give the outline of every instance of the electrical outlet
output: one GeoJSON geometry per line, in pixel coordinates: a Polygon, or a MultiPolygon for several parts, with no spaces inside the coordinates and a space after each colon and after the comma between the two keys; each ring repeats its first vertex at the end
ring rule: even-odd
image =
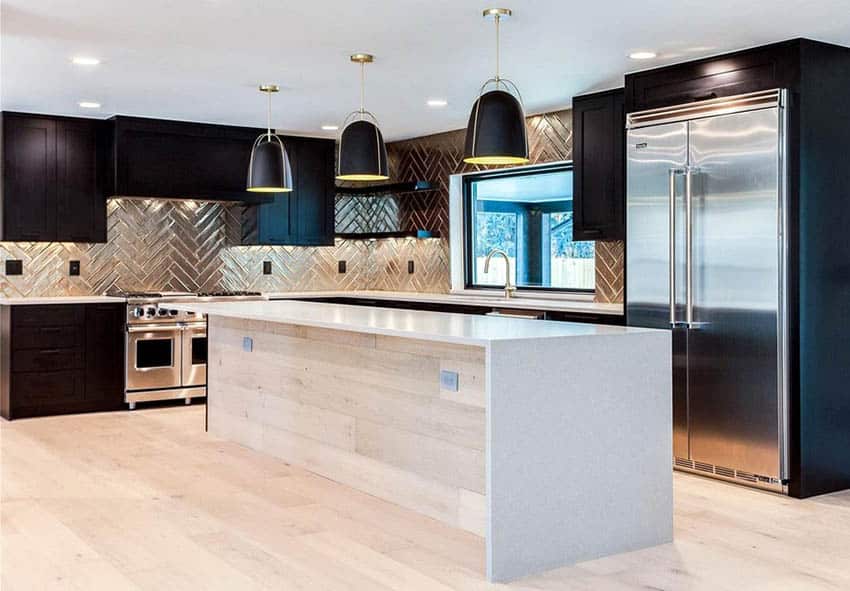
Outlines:
{"type": "Polygon", "coordinates": [[[459,383],[459,374],[456,372],[445,370],[440,370],[440,386],[441,390],[453,392],[457,392],[459,383]]]}
{"type": "Polygon", "coordinates": [[[248,352],[252,352],[253,350],[253,341],[252,337],[246,337],[243,337],[242,347],[243,351],[248,352]]]}
{"type": "Polygon", "coordinates": [[[413,260],[408,260],[407,265],[407,270],[409,274],[413,274],[415,270],[415,265],[413,260]]]}
{"type": "Polygon", "coordinates": [[[79,276],[81,271],[80,261],[74,260],[69,261],[69,276],[79,276]]]}
{"type": "Polygon", "coordinates": [[[341,260],[339,261],[338,262],[338,273],[342,274],[347,272],[347,263],[345,260],[341,260]]]}
{"type": "Polygon", "coordinates": [[[5,275],[9,276],[14,275],[22,275],[23,271],[23,267],[22,260],[14,259],[6,259],[5,264],[5,275]]]}
{"type": "Polygon", "coordinates": [[[272,265],[271,261],[263,261],[263,273],[264,275],[268,275],[272,274],[272,265]]]}

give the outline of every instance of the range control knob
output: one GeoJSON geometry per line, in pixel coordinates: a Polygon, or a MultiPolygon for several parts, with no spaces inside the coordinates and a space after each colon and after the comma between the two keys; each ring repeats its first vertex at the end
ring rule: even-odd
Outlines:
{"type": "Polygon", "coordinates": [[[139,318],[143,317],[145,313],[144,308],[140,307],[136,307],[132,310],[132,314],[134,318],[139,318]]]}
{"type": "Polygon", "coordinates": [[[170,316],[177,316],[179,312],[176,310],[169,310],[168,312],[170,316]]]}
{"type": "Polygon", "coordinates": [[[156,309],[152,307],[148,307],[145,311],[146,316],[151,317],[155,316],[156,312],[156,309]]]}
{"type": "Polygon", "coordinates": [[[164,309],[158,309],[157,313],[159,317],[160,316],[167,316],[168,314],[168,310],[164,309]]]}

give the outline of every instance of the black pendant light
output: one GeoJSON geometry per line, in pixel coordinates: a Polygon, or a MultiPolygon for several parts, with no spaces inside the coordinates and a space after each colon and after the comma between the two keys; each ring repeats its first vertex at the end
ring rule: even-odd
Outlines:
{"type": "Polygon", "coordinates": [[[481,88],[478,99],[474,103],[469,119],[466,136],[464,154],[464,162],[483,165],[496,165],[523,164],[529,161],[528,145],[524,111],[519,90],[513,82],[501,77],[499,60],[500,42],[500,20],[512,14],[510,9],[502,8],[494,8],[483,11],[483,17],[495,19],[496,33],[496,77],[487,80],[481,88]]]}
{"type": "Polygon", "coordinates": [[[247,182],[247,191],[272,193],[287,192],[292,191],[293,185],[291,166],[286,150],[280,138],[271,132],[271,95],[279,91],[279,87],[275,85],[261,85],[258,90],[268,94],[268,121],[267,132],[260,135],[255,141],[251,153],[247,182]]]}
{"type": "Polygon", "coordinates": [[[350,56],[351,61],[361,65],[361,84],[360,109],[347,116],[339,142],[337,179],[345,181],[381,181],[389,179],[386,147],[376,117],[364,109],[365,79],[365,64],[373,62],[375,56],[360,53],[350,56]]]}

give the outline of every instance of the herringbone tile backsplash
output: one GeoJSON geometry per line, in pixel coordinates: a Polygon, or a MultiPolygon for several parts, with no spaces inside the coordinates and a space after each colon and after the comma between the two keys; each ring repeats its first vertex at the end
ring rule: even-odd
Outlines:
{"type": "MultiPolygon", "coordinates": [[[[388,144],[392,179],[436,181],[438,191],[391,196],[337,196],[336,225],[337,232],[388,231],[403,229],[425,229],[440,232],[440,239],[337,240],[334,247],[238,247],[242,206],[211,202],[113,198],[108,205],[108,242],[104,244],[50,243],[0,243],[0,259],[23,259],[23,276],[0,276],[0,296],[93,295],[116,287],[131,290],[164,290],[187,291],[230,289],[263,291],[369,289],[445,292],[449,290],[448,203],[448,176],[478,169],[462,163],[464,131],[454,131],[388,144]],[[80,260],[83,273],[78,277],[69,277],[67,271],[70,260],[80,260]],[[262,261],[272,261],[273,274],[262,275],[262,261]],[[337,273],[339,260],[347,261],[347,274],[337,273]],[[416,273],[407,274],[408,260],[414,260],[416,273]]],[[[528,117],[527,123],[533,164],[572,158],[572,130],[569,110],[528,117]]],[[[623,302],[624,249],[623,242],[598,242],[596,252],[596,301],[623,302]]]]}
{"type": "Polygon", "coordinates": [[[116,287],[131,290],[203,291],[225,289],[271,291],[360,289],[411,289],[442,292],[447,290],[447,262],[437,240],[390,239],[377,241],[357,240],[337,240],[334,247],[237,247],[240,230],[241,206],[211,202],[119,198],[108,202],[108,242],[104,244],[0,242],[0,261],[10,258],[23,260],[24,274],[20,276],[0,275],[0,295],[7,297],[99,294],[116,287]],[[81,261],[81,276],[68,277],[68,263],[71,259],[81,261]],[[272,261],[273,274],[262,275],[262,262],[272,261]],[[347,260],[347,274],[338,273],[338,260],[347,260]],[[415,275],[407,275],[407,260],[415,260],[415,275]]]}

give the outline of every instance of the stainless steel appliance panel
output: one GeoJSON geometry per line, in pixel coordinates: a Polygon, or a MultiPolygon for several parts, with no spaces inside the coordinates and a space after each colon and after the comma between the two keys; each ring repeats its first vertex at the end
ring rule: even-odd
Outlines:
{"type": "Polygon", "coordinates": [[[127,366],[126,387],[130,390],[172,388],[181,386],[181,368],[180,364],[181,330],[175,326],[152,326],[137,325],[128,327],[127,352],[127,366]]]}
{"type": "Polygon", "coordinates": [[[683,282],[674,280],[685,276],[685,217],[684,184],[687,161],[687,122],[679,122],[629,130],[627,140],[628,173],[627,228],[627,317],[628,325],[672,329],[673,333],[673,432],[674,456],[688,458],[687,337],[685,327],[670,325],[674,316],[677,321],[684,318],[685,291],[683,282]]]}
{"type": "Polygon", "coordinates": [[[185,387],[206,385],[207,372],[206,368],[207,360],[207,334],[206,323],[200,324],[189,324],[182,327],[182,385],[185,387]]]}
{"type": "MultiPolygon", "coordinates": [[[[670,328],[671,310],[670,286],[672,278],[671,270],[679,277],[684,271],[684,170],[687,164],[687,122],[679,122],[629,130],[627,140],[627,265],[628,273],[626,302],[628,323],[633,326],[670,328]],[[671,242],[675,249],[673,260],[676,269],[671,268],[671,242]],[[671,197],[674,217],[671,224],[671,197]],[[671,225],[675,230],[671,235],[671,225]]],[[[681,317],[685,290],[679,285],[675,296],[676,316],[681,317]]]]}
{"type": "MultiPolygon", "coordinates": [[[[684,316],[691,321],[687,335],[687,376],[690,460],[780,478],[780,404],[777,371],[779,364],[778,328],[780,260],[779,159],[780,136],[778,107],[758,110],[689,121],[689,167],[691,223],[690,273],[686,268],[684,284],[691,283],[684,316]]],[[[635,271],[629,268],[629,281],[635,271]]]]}

